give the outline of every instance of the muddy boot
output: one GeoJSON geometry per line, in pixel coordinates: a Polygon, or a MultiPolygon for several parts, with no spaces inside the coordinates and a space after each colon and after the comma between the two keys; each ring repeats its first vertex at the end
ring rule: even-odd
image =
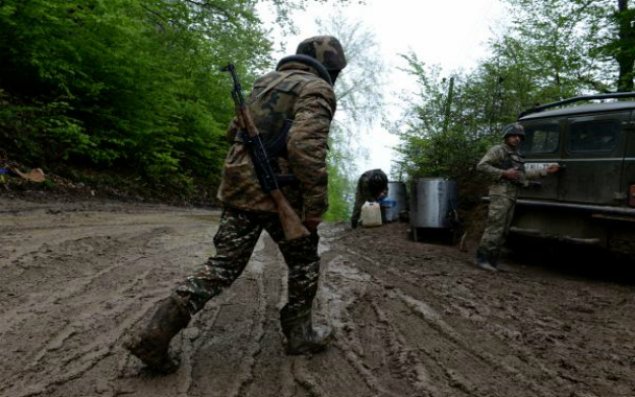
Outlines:
{"type": "Polygon", "coordinates": [[[176,371],[178,365],[168,356],[168,350],[171,339],[182,329],[186,327],[189,322],[191,317],[184,302],[175,297],[171,296],[159,304],[154,314],[149,322],[143,330],[133,333],[124,343],[124,347],[146,364],[147,367],[154,371],[162,373],[170,373],[176,371]]]}
{"type": "Polygon", "coordinates": [[[477,251],[476,258],[476,263],[478,267],[485,270],[495,272],[497,271],[496,267],[493,266],[489,259],[489,255],[483,252],[479,251],[477,251]]]}
{"type": "Polygon", "coordinates": [[[498,255],[497,255],[492,254],[488,256],[488,260],[491,265],[496,269],[498,270],[498,255]]]}
{"type": "Polygon", "coordinates": [[[301,314],[294,316],[287,314],[285,306],[281,312],[281,326],[287,340],[286,347],[286,354],[291,355],[298,355],[314,353],[325,350],[329,343],[331,338],[331,330],[326,327],[312,327],[311,312],[301,314]]]}

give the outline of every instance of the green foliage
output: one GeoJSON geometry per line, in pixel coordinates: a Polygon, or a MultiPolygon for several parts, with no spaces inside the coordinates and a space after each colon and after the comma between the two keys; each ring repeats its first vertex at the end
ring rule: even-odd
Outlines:
{"type": "Polygon", "coordinates": [[[614,87],[632,87],[635,52],[632,45],[635,31],[632,21],[633,10],[627,7],[628,1],[619,2],[625,8],[617,10],[618,1],[554,0],[539,2],[527,0],[508,0],[513,7],[513,23],[503,36],[491,43],[491,55],[472,72],[443,76],[438,68],[428,67],[414,55],[404,55],[408,70],[416,79],[419,90],[400,124],[396,124],[392,129],[399,131],[401,162],[404,171],[412,178],[438,176],[469,182],[476,176],[474,169],[475,164],[491,144],[500,142],[499,129],[505,124],[516,120],[521,111],[534,106],[590,92],[607,91],[614,87]],[[609,73],[617,70],[616,63],[609,63],[612,57],[620,66],[620,75],[611,81],[609,73]],[[616,54],[622,54],[622,63],[616,54]],[[632,22],[625,26],[624,20],[632,22]]]}
{"type": "Polygon", "coordinates": [[[329,221],[343,221],[350,218],[351,209],[350,207],[350,203],[354,198],[354,193],[351,188],[352,182],[342,171],[340,167],[338,167],[338,162],[331,159],[328,165],[329,178],[328,182],[329,196],[329,207],[327,212],[324,217],[324,220],[329,221]]]}
{"type": "Polygon", "coordinates": [[[268,65],[270,45],[253,10],[255,1],[216,1],[91,0],[72,2],[56,0],[5,0],[0,3],[0,99],[0,144],[12,157],[38,166],[55,167],[61,163],[100,170],[122,170],[140,175],[152,186],[191,190],[193,178],[205,183],[215,182],[225,152],[224,129],[233,114],[228,78],[217,69],[230,60],[240,66],[246,86],[252,78],[245,70],[257,71],[268,65]]]}
{"type": "MultiPolygon", "coordinates": [[[[391,128],[399,132],[400,144],[397,149],[401,156],[401,172],[405,172],[410,178],[429,177],[446,177],[458,180],[470,177],[473,173],[475,163],[485,146],[491,141],[493,134],[489,127],[487,117],[495,111],[496,105],[482,100],[483,91],[475,92],[471,79],[456,75],[449,78],[442,77],[438,68],[425,66],[414,54],[403,56],[409,66],[409,71],[419,83],[419,94],[411,105],[410,113],[403,118],[403,122],[391,128]]],[[[494,92],[497,88],[494,84],[491,88],[490,98],[495,98],[494,92]]]]}
{"type": "Polygon", "coordinates": [[[633,24],[634,10],[630,8],[628,0],[549,0],[538,2],[526,0],[507,0],[512,7],[515,22],[506,36],[513,36],[524,42],[528,53],[535,58],[533,64],[543,73],[539,74],[555,89],[568,82],[571,89],[595,92],[626,91],[633,89],[633,71],[635,60],[635,25],[633,24]]]}

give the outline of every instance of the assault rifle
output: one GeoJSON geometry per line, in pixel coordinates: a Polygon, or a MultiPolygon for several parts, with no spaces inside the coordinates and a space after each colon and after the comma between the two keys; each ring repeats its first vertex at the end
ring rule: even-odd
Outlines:
{"type": "Polygon", "coordinates": [[[220,70],[230,72],[233,82],[233,88],[231,92],[236,108],[236,115],[239,121],[240,127],[245,129],[246,134],[243,133],[243,141],[249,151],[260,184],[263,191],[271,196],[276,205],[281,224],[286,240],[291,240],[311,235],[308,231],[281,191],[275,174],[271,166],[266,149],[262,141],[258,130],[245,103],[242,91],[234,65],[230,63],[220,70]]]}

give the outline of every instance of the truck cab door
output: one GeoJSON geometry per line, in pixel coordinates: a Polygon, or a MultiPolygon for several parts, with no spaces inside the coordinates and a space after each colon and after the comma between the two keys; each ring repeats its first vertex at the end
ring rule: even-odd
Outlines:
{"type": "Polygon", "coordinates": [[[581,203],[599,205],[614,205],[624,201],[623,193],[620,188],[620,182],[624,159],[626,140],[625,131],[629,125],[630,111],[605,114],[601,114],[586,116],[572,117],[567,120],[564,138],[564,152],[561,164],[565,167],[559,174],[559,182],[558,198],[563,201],[573,203],[581,203]]]}
{"type": "MultiPolygon", "coordinates": [[[[525,159],[525,168],[528,170],[534,168],[543,168],[552,163],[559,163],[561,159],[562,147],[562,123],[557,120],[537,120],[535,121],[522,122],[525,129],[525,139],[521,145],[521,152],[525,159]]],[[[529,186],[520,190],[520,198],[536,200],[556,200],[558,196],[558,179],[556,175],[531,181],[529,186]]]]}

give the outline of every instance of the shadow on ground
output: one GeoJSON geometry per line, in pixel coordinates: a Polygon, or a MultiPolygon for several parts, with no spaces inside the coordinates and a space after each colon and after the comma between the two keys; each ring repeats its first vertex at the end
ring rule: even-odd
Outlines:
{"type": "Polygon", "coordinates": [[[600,248],[587,246],[535,240],[526,239],[511,239],[506,255],[509,260],[519,264],[554,273],[570,278],[574,278],[617,283],[627,285],[635,285],[635,258],[612,253],[600,248]]]}

